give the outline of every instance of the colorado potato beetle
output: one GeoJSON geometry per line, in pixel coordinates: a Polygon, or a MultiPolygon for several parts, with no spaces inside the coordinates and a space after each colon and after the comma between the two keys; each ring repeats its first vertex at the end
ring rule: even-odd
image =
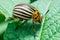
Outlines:
{"type": "MultiPolygon", "coordinates": [[[[39,13],[37,9],[31,5],[27,4],[19,4],[15,5],[15,6],[13,10],[13,15],[16,19],[17,18],[25,20],[23,23],[23,24],[27,22],[28,20],[32,19],[33,20],[32,23],[34,30],[34,34],[36,31],[36,30],[34,26],[34,22],[38,22],[41,23],[42,22],[42,18],[39,13]]],[[[35,33],[34,36],[35,38],[35,33]]]]}

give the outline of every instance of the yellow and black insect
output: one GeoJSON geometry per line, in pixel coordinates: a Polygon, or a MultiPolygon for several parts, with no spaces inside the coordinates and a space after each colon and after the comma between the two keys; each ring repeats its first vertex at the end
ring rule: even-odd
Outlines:
{"type": "Polygon", "coordinates": [[[38,21],[41,22],[42,22],[42,18],[39,13],[37,9],[30,5],[26,4],[18,4],[14,7],[13,12],[13,16],[27,21],[27,20],[32,19],[34,20],[32,21],[37,21],[38,23],[38,21]]]}
{"type": "Polygon", "coordinates": [[[13,10],[13,15],[16,19],[17,18],[25,20],[23,23],[23,24],[27,22],[28,20],[32,19],[33,20],[32,23],[34,30],[34,34],[36,31],[34,27],[34,22],[38,22],[41,23],[42,21],[42,15],[41,17],[37,9],[34,7],[28,4],[18,4],[16,5],[15,6],[13,10]]]}

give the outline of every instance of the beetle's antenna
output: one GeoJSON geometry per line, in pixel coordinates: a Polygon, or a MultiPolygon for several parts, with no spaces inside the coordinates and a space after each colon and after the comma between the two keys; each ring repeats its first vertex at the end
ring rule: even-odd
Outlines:
{"type": "Polygon", "coordinates": [[[44,16],[49,12],[49,8],[44,15],[42,16],[44,16]]]}
{"type": "Polygon", "coordinates": [[[44,18],[47,13],[49,12],[49,8],[51,3],[51,0],[48,5],[48,7],[46,11],[45,10],[44,14],[42,18],[44,18]]]}

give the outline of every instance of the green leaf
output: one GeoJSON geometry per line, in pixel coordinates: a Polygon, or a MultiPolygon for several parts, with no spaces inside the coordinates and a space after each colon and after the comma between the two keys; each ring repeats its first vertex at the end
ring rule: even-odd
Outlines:
{"type": "Polygon", "coordinates": [[[30,0],[30,3],[33,3],[34,2],[38,0],[30,0]]]}
{"type": "Polygon", "coordinates": [[[0,24],[0,35],[6,30],[8,22],[3,22],[1,23],[0,24]]]}
{"type": "MultiPolygon", "coordinates": [[[[3,29],[7,31],[5,31],[5,34],[4,34],[4,40],[60,40],[60,36],[59,36],[60,35],[60,5],[59,4],[60,4],[60,0],[57,1],[57,0],[38,0],[38,1],[33,2],[31,5],[37,8],[36,9],[38,9],[39,12],[41,14],[41,16],[43,16],[43,22],[42,22],[42,25],[38,23],[35,23],[34,25],[36,29],[36,36],[35,39],[34,39],[34,31],[33,31],[33,28],[31,27],[32,26],[32,20],[29,20],[28,22],[21,26],[18,26],[18,24],[20,24],[21,22],[19,23],[19,22],[13,22],[8,24],[8,26],[7,26],[7,24],[5,24],[6,22],[3,23],[3,24],[0,24],[1,25],[1,29],[0,30],[3,30],[3,29]],[[49,10],[49,12],[45,15],[46,12],[49,10]],[[20,27],[17,30],[16,27],[20,27]],[[6,30],[6,27],[8,27],[7,30],[6,30]],[[42,28],[40,29],[40,27],[42,28]],[[5,27],[5,29],[4,28],[5,27]],[[3,24],[4,24],[4,25],[3,24]],[[5,27],[6,26],[6,27],[5,27]]],[[[13,0],[11,1],[11,0],[4,0],[4,1],[2,0],[0,1],[0,8],[2,9],[3,12],[5,14],[6,18],[9,18],[10,16],[12,16],[12,10],[13,10],[14,5],[18,4],[18,3],[25,3],[25,2],[29,4],[30,0],[26,1],[26,0],[23,0],[21,1],[21,0],[17,1],[17,0],[13,0]],[[6,4],[4,5],[4,4],[6,4]],[[7,6],[8,5],[8,6],[7,6]]],[[[0,31],[3,32],[3,31],[0,31]]]]}
{"type": "Polygon", "coordinates": [[[58,0],[52,0],[52,2],[49,8],[50,11],[49,11],[45,17],[44,23],[43,23],[40,36],[40,40],[60,40],[60,0],[56,1],[58,0]]]}
{"type": "Polygon", "coordinates": [[[0,11],[0,23],[4,21],[5,21],[5,17],[0,11]]]}
{"type": "MultiPolygon", "coordinates": [[[[8,27],[4,35],[4,40],[9,40],[7,39],[12,40],[34,40],[34,33],[33,29],[34,29],[32,26],[32,20],[29,20],[28,22],[21,26],[18,26],[19,23],[17,22],[13,22],[8,24],[8,27]],[[17,30],[16,27],[19,27],[17,30]]],[[[39,33],[38,30],[40,30],[40,24],[39,23],[35,23],[34,26],[36,29],[37,33],[35,34],[39,33]],[[37,26],[38,26],[38,27],[37,28],[37,26]]],[[[40,35],[35,35],[38,36],[40,35]]]]}
{"type": "Polygon", "coordinates": [[[4,33],[0,35],[0,40],[3,40],[3,35],[4,33]]]}

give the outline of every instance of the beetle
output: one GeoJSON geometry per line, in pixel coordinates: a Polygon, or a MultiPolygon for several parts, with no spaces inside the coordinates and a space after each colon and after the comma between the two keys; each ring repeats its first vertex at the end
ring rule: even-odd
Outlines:
{"type": "Polygon", "coordinates": [[[35,36],[36,30],[34,26],[34,22],[37,22],[42,23],[42,17],[39,13],[37,9],[31,5],[27,4],[18,4],[14,6],[13,10],[13,14],[14,18],[13,17],[14,21],[16,18],[23,19],[25,21],[21,24],[24,24],[31,19],[32,19],[32,25],[34,29],[34,38],[35,36]]]}

